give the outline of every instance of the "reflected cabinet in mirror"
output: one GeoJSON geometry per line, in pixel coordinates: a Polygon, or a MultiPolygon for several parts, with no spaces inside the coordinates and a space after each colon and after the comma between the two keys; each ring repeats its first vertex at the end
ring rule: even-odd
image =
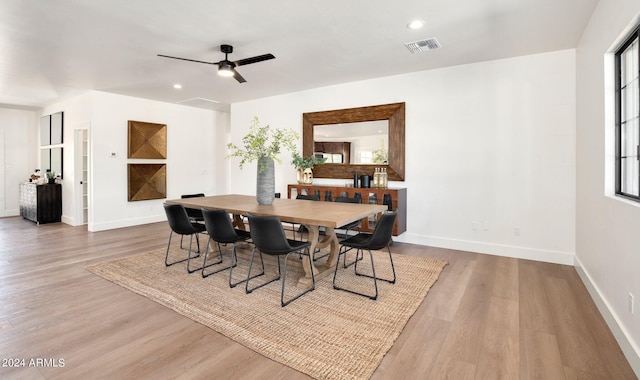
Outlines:
{"type": "Polygon", "coordinates": [[[356,170],[359,174],[373,174],[374,168],[383,167],[387,169],[389,180],[403,181],[405,168],[405,103],[390,104],[326,111],[303,113],[303,157],[314,154],[328,159],[324,165],[316,165],[313,170],[315,178],[352,179],[356,170]]]}

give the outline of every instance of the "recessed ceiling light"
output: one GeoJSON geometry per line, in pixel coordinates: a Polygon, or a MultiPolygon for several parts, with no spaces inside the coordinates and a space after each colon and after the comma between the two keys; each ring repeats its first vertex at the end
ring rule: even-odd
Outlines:
{"type": "Polygon", "coordinates": [[[173,87],[175,89],[181,89],[182,87],[182,85],[180,84],[174,84],[173,87]]]}
{"type": "Polygon", "coordinates": [[[420,20],[415,20],[407,24],[407,28],[414,30],[422,28],[424,25],[424,21],[420,20]]]}

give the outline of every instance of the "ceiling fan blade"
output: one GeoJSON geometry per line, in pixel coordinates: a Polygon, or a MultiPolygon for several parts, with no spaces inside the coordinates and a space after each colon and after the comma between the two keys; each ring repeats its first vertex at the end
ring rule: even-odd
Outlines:
{"type": "Polygon", "coordinates": [[[181,60],[199,63],[201,63],[213,65],[220,63],[218,62],[208,62],[190,59],[178,57],[170,56],[160,54],[156,54],[160,57],[163,57],[168,58],[181,60]]]}
{"type": "Polygon", "coordinates": [[[247,81],[234,69],[233,72],[234,75],[233,76],[239,83],[243,83],[247,81]]]}
{"type": "Polygon", "coordinates": [[[236,66],[238,66],[250,64],[259,62],[271,59],[273,59],[276,57],[272,54],[265,54],[263,55],[257,56],[249,58],[239,60],[234,62],[236,66]]]}

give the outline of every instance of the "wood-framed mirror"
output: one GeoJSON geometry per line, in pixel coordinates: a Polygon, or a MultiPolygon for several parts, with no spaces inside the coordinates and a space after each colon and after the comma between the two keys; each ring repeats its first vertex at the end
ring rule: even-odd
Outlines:
{"type": "Polygon", "coordinates": [[[303,113],[303,156],[307,157],[315,153],[314,125],[343,124],[346,129],[349,123],[358,123],[370,121],[388,120],[388,155],[387,164],[362,164],[340,163],[327,163],[313,167],[314,178],[352,179],[357,170],[358,175],[367,174],[372,175],[376,167],[385,167],[390,181],[404,181],[405,171],[405,102],[390,104],[326,111],[303,113]]]}

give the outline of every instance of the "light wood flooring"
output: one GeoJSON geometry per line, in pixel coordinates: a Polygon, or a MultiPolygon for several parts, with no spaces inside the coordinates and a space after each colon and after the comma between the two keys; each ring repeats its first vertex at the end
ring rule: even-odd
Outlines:
{"type": "MultiPolygon", "coordinates": [[[[88,272],[83,268],[90,264],[165,246],[169,231],[166,222],[95,233],[86,232],[86,227],[73,227],[62,224],[39,225],[16,217],[0,219],[0,365],[12,364],[9,359],[25,359],[24,367],[12,368],[0,367],[0,379],[19,379],[309,379],[306,375],[264,357],[205,327],[158,304],[88,272]],[[39,358],[59,367],[29,367],[29,360],[39,358]]],[[[396,253],[445,259],[449,264],[374,374],[372,379],[630,379],[636,378],[573,267],[406,244],[395,243],[392,249],[396,253]]]]}

